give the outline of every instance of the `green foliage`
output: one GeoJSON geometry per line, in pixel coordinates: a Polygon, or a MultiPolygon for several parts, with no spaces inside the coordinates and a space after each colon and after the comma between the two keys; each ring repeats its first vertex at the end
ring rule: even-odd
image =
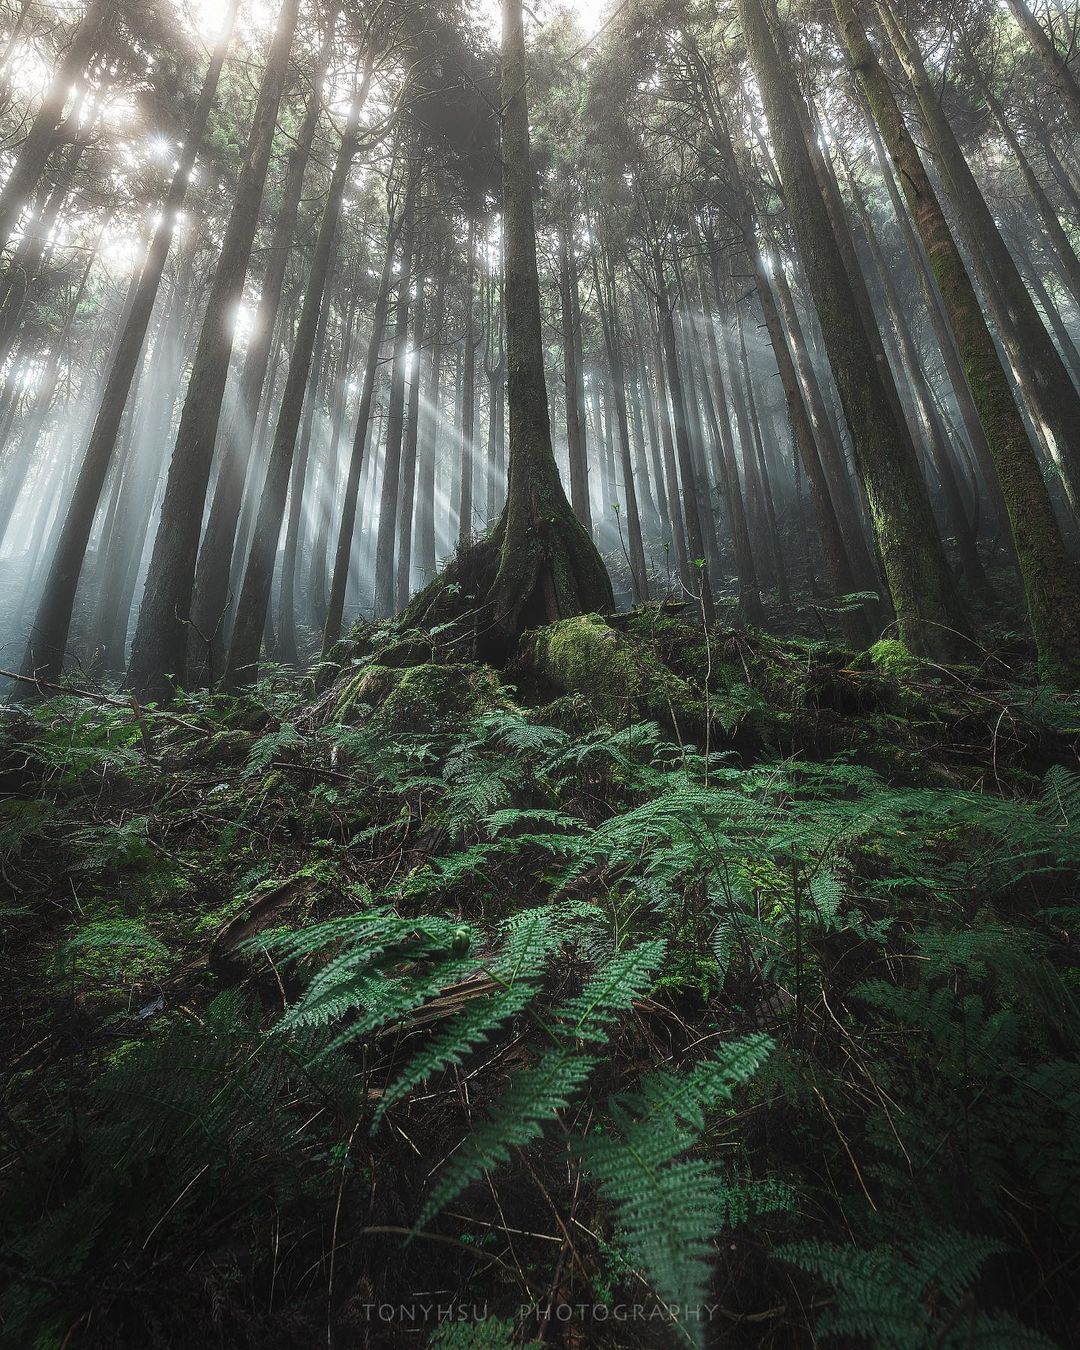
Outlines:
{"type": "Polygon", "coordinates": [[[1067,1338],[1068,1257],[1080,1223],[1080,1000],[1075,949],[1080,781],[1059,739],[1075,714],[1063,700],[1011,687],[949,709],[920,687],[905,722],[878,711],[821,715],[825,688],[873,708],[883,682],[828,644],[688,633],[666,615],[634,615],[628,631],[695,695],[696,727],[598,713],[578,694],[536,705],[551,690],[522,669],[520,695],[468,662],[456,670],[434,636],[381,627],[326,665],[317,691],[276,671],[241,696],[187,695],[146,741],[129,715],[61,698],[11,725],[14,795],[0,814],[0,863],[17,896],[5,915],[5,955],[17,978],[13,1068],[5,1087],[2,1337],[50,1347],[87,1321],[110,1343],[151,1343],[180,1314],[189,1340],[269,1344],[286,1305],[304,1343],[332,1334],[346,1344],[358,1336],[352,1289],[395,1304],[407,1288],[487,1307],[486,1321],[426,1328],[438,1343],[522,1343],[537,1327],[517,1309],[539,1298],[643,1307],[645,1318],[604,1332],[630,1347],[685,1343],[764,1319],[785,1345],[833,1336],[880,1346],[1040,1345],[1067,1338]],[[757,750],[717,749],[717,731],[751,721],[757,750]],[[391,728],[385,705],[402,685],[427,690],[391,728]],[[719,1303],[710,1322],[664,1311],[719,1303]],[[429,681],[470,696],[435,699],[429,681]]]}
{"type": "Polygon", "coordinates": [[[917,675],[921,667],[919,662],[901,641],[894,639],[880,639],[869,648],[867,655],[871,664],[882,673],[901,681],[917,675]]]}
{"type": "Polygon", "coordinates": [[[170,964],[171,954],[167,946],[152,935],[140,919],[113,919],[94,922],[83,927],[58,950],[56,965],[60,973],[74,981],[77,974],[83,983],[105,980],[127,982],[143,981],[162,975],[170,964]]]}
{"type": "Polygon", "coordinates": [[[974,1313],[962,1307],[962,1301],[988,1260],[1008,1250],[998,1243],[945,1229],[929,1230],[896,1248],[877,1247],[866,1249],[815,1242],[793,1243],[778,1249],[775,1255],[817,1276],[834,1290],[837,1303],[818,1318],[817,1330],[820,1336],[852,1338],[885,1350],[935,1350],[936,1346],[957,1350],[975,1345],[993,1350],[1050,1350],[1053,1342],[1006,1316],[974,1313]]]}
{"type": "MultiPolygon", "coordinates": [[[[612,1205],[626,1247],[663,1302],[680,1309],[699,1308],[706,1300],[712,1239],[728,1221],[733,1226],[750,1218],[753,1209],[790,1206],[791,1194],[783,1188],[760,1188],[735,1180],[724,1180],[704,1158],[681,1159],[705,1130],[706,1113],[730,1099],[733,1088],[743,1084],[757,1071],[772,1047],[768,1036],[758,1035],[725,1045],[720,1052],[680,1077],[660,1069],[644,1079],[637,1093],[612,1102],[613,1132],[589,1138],[582,1147],[585,1162],[596,1177],[601,1195],[612,1205]]],[[[682,1330],[693,1344],[703,1344],[703,1323],[699,1319],[682,1322],[682,1330]]]]}

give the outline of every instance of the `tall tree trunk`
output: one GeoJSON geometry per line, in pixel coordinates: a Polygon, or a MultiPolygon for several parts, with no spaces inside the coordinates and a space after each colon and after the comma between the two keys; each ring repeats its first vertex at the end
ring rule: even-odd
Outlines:
{"type": "Polygon", "coordinates": [[[418,436],[417,500],[413,549],[414,571],[423,586],[435,578],[436,567],[435,499],[436,495],[436,453],[438,432],[441,421],[441,392],[444,349],[441,336],[445,314],[446,275],[450,256],[444,251],[437,266],[436,294],[433,303],[431,354],[426,377],[426,389],[422,395],[418,436]]]}
{"type": "Polygon", "coordinates": [[[467,260],[464,305],[463,368],[461,405],[458,534],[459,546],[466,544],[474,535],[474,496],[475,382],[477,339],[474,318],[474,300],[476,261],[475,220],[470,210],[468,225],[466,256],[467,260]]]}
{"type": "Polygon", "coordinates": [[[916,412],[940,482],[948,528],[956,539],[961,571],[972,593],[987,599],[992,599],[992,589],[979,555],[974,531],[966,513],[956,472],[953,451],[924,373],[923,365],[860,187],[841,147],[840,152],[856,212],[871,259],[881,283],[886,313],[895,335],[901,374],[905,374],[915,404],[916,412]]]}
{"type": "Polygon", "coordinates": [[[311,370],[303,406],[298,445],[292,460],[288,499],[288,509],[281,565],[277,660],[294,665],[298,658],[296,627],[295,598],[310,455],[315,420],[319,406],[321,378],[333,284],[328,279],[311,358],[311,370]]]}
{"type": "Polygon", "coordinates": [[[912,86],[962,230],[967,237],[968,250],[1003,344],[1017,372],[1036,416],[1051,439],[1055,459],[1068,486],[1072,500],[1080,503],[1080,396],[1039,315],[1018,268],[1003,239],[926,72],[920,52],[900,22],[888,0],[879,0],[878,7],[892,46],[912,86]]]}
{"type": "Polygon", "coordinates": [[[402,266],[396,293],[394,342],[390,393],[383,461],[383,470],[375,560],[374,610],[376,618],[385,618],[394,613],[395,547],[398,536],[398,516],[402,443],[404,426],[405,375],[408,357],[409,315],[415,240],[413,224],[414,207],[411,196],[407,206],[403,237],[402,266]]]}
{"type": "Polygon", "coordinates": [[[563,337],[563,369],[571,502],[575,512],[587,531],[592,532],[585,425],[581,403],[582,381],[580,339],[580,314],[576,312],[572,297],[577,287],[577,272],[572,243],[565,225],[559,233],[559,280],[563,337]]]}
{"type": "MultiPolygon", "coordinates": [[[[480,560],[495,571],[487,591],[483,644],[491,654],[508,651],[527,627],[581,613],[613,609],[611,583],[598,552],[567,500],[552,449],[545,375],[533,205],[534,177],[530,156],[525,47],[521,0],[503,0],[501,69],[503,220],[505,246],[504,289],[506,315],[509,424],[508,491],[506,505],[495,529],[477,547],[480,560]]],[[[420,621],[434,614],[446,589],[445,579],[418,596],[409,615],[420,621]]]]}
{"type": "Polygon", "coordinates": [[[711,426],[727,509],[735,556],[740,612],[745,621],[756,624],[762,617],[756,570],[744,500],[727,413],[727,397],[713,317],[705,304],[702,273],[698,273],[699,296],[705,320],[705,333],[709,364],[707,372],[698,342],[706,400],[706,413],[711,426]],[[711,373],[712,387],[708,378],[711,373]]]}
{"type": "Polygon", "coordinates": [[[287,164],[280,206],[267,252],[267,261],[253,322],[252,335],[240,374],[234,417],[224,419],[219,434],[218,471],[197,561],[192,610],[195,626],[204,633],[215,633],[214,658],[219,664],[226,643],[222,619],[228,607],[231,574],[245,484],[256,439],[256,430],[280,312],[286,270],[294,239],[305,176],[322,107],[321,88],[332,52],[336,5],[331,5],[324,19],[324,37],[314,70],[304,116],[287,164]]]}
{"type": "Polygon", "coordinates": [[[699,507],[698,490],[690,441],[686,402],[679,364],[674,315],[674,303],[670,297],[660,248],[654,239],[652,253],[652,262],[656,291],[657,310],[671,404],[674,439],[679,477],[682,488],[682,502],[691,571],[688,578],[691,590],[701,605],[705,622],[711,622],[714,615],[704,531],[699,507]]]}
{"type": "Polygon", "coordinates": [[[501,508],[501,480],[505,478],[505,466],[503,460],[503,399],[505,376],[505,354],[501,289],[494,274],[490,272],[488,280],[487,328],[485,340],[484,365],[488,391],[488,432],[486,476],[487,487],[485,516],[489,525],[496,519],[501,508]]]}
{"type": "MultiPolygon", "coordinates": [[[[358,128],[360,111],[371,79],[373,57],[369,55],[362,88],[354,93],[351,109],[336,158],[312,256],[301,312],[293,343],[286,382],[228,652],[224,681],[231,685],[252,681],[257,672],[260,644],[270,598],[276,555],[303,406],[322,323],[328,279],[331,274],[342,200],[359,142],[358,128]]],[[[298,531],[303,485],[302,473],[294,484],[298,531]]],[[[285,612],[287,622],[291,622],[291,604],[285,612]]],[[[283,652],[284,659],[290,659],[290,651],[283,652]]]]}
{"type": "MultiPolygon", "coordinates": [[[[670,402],[668,395],[662,337],[658,323],[653,332],[653,363],[656,376],[656,393],[653,405],[660,432],[663,474],[674,547],[676,573],[682,586],[691,591],[694,581],[690,567],[690,559],[675,450],[670,402]]],[[[653,392],[651,385],[648,390],[650,398],[653,392]]]]}
{"type": "Polygon", "coordinates": [[[781,604],[786,606],[791,604],[790,585],[778,528],[773,487],[764,448],[763,433],[758,411],[745,339],[743,318],[740,308],[736,305],[736,318],[739,342],[739,361],[746,409],[745,416],[749,424],[761,490],[775,578],[781,604]]]}
{"type": "Polygon", "coordinates": [[[315,545],[308,585],[313,616],[321,628],[325,623],[327,602],[328,564],[327,550],[333,517],[340,456],[340,447],[346,416],[357,300],[355,286],[349,287],[349,304],[344,318],[338,369],[335,382],[324,486],[319,503],[319,516],[315,534],[315,545]]]}
{"type": "Polygon", "coordinates": [[[395,579],[395,610],[404,609],[410,599],[411,585],[413,524],[416,498],[417,461],[420,413],[421,356],[425,339],[427,301],[424,283],[424,271],[418,260],[417,297],[413,330],[413,355],[411,359],[404,433],[401,479],[401,500],[396,548],[395,579]]]}
{"type": "Polygon", "coordinates": [[[877,345],[866,331],[861,312],[808,151],[801,118],[791,92],[798,87],[791,67],[776,45],[761,0],[738,0],[738,9],[767,112],[789,213],[817,308],[827,348],[853,440],[857,466],[865,489],[902,639],[917,655],[950,660],[964,649],[965,620],[956,597],[926,491],[905,430],[897,422],[887,386],[872,354],[877,345]]]}
{"type": "Polygon", "coordinates": [[[238,8],[238,0],[231,0],[225,23],[205,77],[179,163],[166,197],[161,217],[129,305],[90,436],[60,531],[23,664],[23,673],[54,683],[62,668],[73,606],[91,530],[116,446],[118,432],[139,363],[178,216],[204,135],[238,8]]]}
{"type": "MultiPolygon", "coordinates": [[[[909,208],[897,185],[896,174],[881,139],[881,135],[869,105],[864,103],[863,110],[877,165],[886,187],[909,261],[918,280],[931,325],[960,414],[967,440],[981,473],[982,481],[997,518],[1011,561],[1016,562],[1008,513],[989,445],[927,250],[916,232],[909,208]]],[[[856,86],[857,94],[863,98],[861,86],[856,86]]]]}
{"type": "Polygon", "coordinates": [[[618,305],[614,268],[608,252],[604,249],[604,265],[602,278],[594,249],[594,269],[596,281],[596,298],[601,319],[610,370],[617,432],[619,441],[619,457],[623,480],[623,498],[629,563],[634,603],[641,605],[648,599],[647,573],[631,456],[630,435],[618,305]]]}
{"type": "Polygon", "coordinates": [[[234,337],[232,316],[242,294],[264,189],[278,111],[286,79],[300,0],[283,0],[264,69],[243,165],[211,289],[168,474],[158,529],[132,647],[127,682],[138,695],[167,698],[172,696],[172,678],[183,682],[195,568],[214,448],[234,337]]]}
{"type": "Polygon", "coordinates": [[[665,546],[670,547],[672,541],[671,524],[664,478],[662,455],[655,406],[649,383],[648,357],[642,327],[642,322],[634,295],[631,299],[631,354],[634,361],[637,381],[637,397],[634,402],[638,415],[644,415],[651,474],[656,500],[656,507],[659,518],[659,533],[665,546]]]}
{"type": "Polygon", "coordinates": [[[1046,675],[1066,679],[1080,669],[1080,583],[1066,550],[1041,470],[967,269],[889,84],[850,0],[833,0],[837,18],[860,82],[879,127],[932,266],[979,413],[1007,507],[1025,590],[1029,617],[1046,675]]]}
{"type": "Polygon", "coordinates": [[[830,413],[808,346],[800,317],[781,261],[777,259],[770,276],[771,289],[781,312],[795,366],[804,394],[805,404],[842,531],[846,551],[859,589],[875,589],[881,584],[864,535],[862,514],[836,424],[830,413]]]}

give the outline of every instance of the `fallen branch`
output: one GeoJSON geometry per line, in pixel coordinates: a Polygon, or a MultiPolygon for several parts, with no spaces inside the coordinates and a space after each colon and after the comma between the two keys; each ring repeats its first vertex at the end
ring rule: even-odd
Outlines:
{"type": "Polygon", "coordinates": [[[159,709],[144,708],[132,694],[127,699],[110,696],[100,692],[43,680],[0,668],[0,676],[22,683],[34,685],[40,691],[50,690],[60,694],[84,699],[130,712],[140,724],[148,716],[197,732],[203,736],[211,735],[210,730],[186,719],[159,709]]]}

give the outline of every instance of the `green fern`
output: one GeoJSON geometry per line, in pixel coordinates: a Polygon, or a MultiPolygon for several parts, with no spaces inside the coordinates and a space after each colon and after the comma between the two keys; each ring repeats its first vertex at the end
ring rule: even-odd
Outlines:
{"type": "Polygon", "coordinates": [[[984,1314],[958,1316],[958,1305],[988,1259],[1009,1251],[999,1243],[943,1228],[928,1230],[899,1248],[880,1246],[868,1249],[809,1241],[792,1243],[777,1249],[773,1255],[818,1277],[834,1291],[836,1304],[819,1315],[816,1330],[821,1337],[844,1337],[885,1350],[963,1350],[974,1345],[1013,1350],[1053,1350],[1053,1342],[1009,1318],[984,1314]]]}
{"type": "Polygon", "coordinates": [[[535,1065],[516,1074],[507,1090],[491,1109],[488,1119],[475,1128],[443,1169],[416,1223],[420,1228],[461,1194],[471,1183],[509,1158],[511,1148],[524,1146],[538,1137],[546,1123],[567,1107],[599,1062],[595,1054],[582,1054],[572,1047],[582,1042],[595,1052],[607,1041],[613,1024],[649,986],[665,951],[663,942],[648,942],[618,954],[607,969],[588,983],[582,992],[554,1011],[550,1024],[556,1047],[547,1051],[535,1065]]]}
{"type": "MultiPolygon", "coordinates": [[[[623,1241],[649,1280],[660,1301],[675,1309],[693,1308],[705,1301],[712,1242],[728,1216],[749,1213],[752,1192],[744,1185],[727,1183],[705,1158],[680,1159],[705,1130],[705,1113],[730,1099],[733,1090],[753,1075],[772,1050],[772,1040],[759,1034],[726,1045],[716,1057],[699,1064],[688,1074],[679,1076],[660,1070],[645,1078],[638,1092],[611,1102],[614,1133],[592,1136],[581,1145],[583,1160],[597,1180],[601,1195],[612,1205],[623,1241]]],[[[679,1324],[686,1338],[695,1345],[703,1344],[701,1322],[692,1320],[679,1324]]],[[[790,1204],[790,1195],[777,1189],[768,1196],[782,1205],[790,1204]]]]}

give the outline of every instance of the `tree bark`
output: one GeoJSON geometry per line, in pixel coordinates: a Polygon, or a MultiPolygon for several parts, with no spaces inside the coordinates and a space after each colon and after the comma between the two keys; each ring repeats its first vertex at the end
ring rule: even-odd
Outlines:
{"type": "Polygon", "coordinates": [[[139,363],[172,240],[176,218],[182,206],[194,164],[202,143],[238,8],[238,0],[231,0],[225,23],[207,71],[178,166],[163,205],[162,216],[141,271],[109,369],[95,420],[62,524],[23,663],[23,672],[53,683],[61,673],[75,597],[94,520],[116,446],[118,432],[139,363]]]}
{"type": "Polygon", "coordinates": [[[926,491],[905,430],[898,425],[884,378],[872,354],[877,345],[870,340],[813,168],[792,90],[797,88],[794,74],[774,41],[761,0],[738,0],[738,9],[765,104],[792,225],[797,238],[854,445],[857,466],[865,488],[902,639],[916,655],[949,660],[965,650],[966,622],[956,597],[926,491]]]}
{"type": "Polygon", "coordinates": [[[245,157],[207,306],[166,483],[161,516],[134,638],[127,680],[130,687],[143,697],[170,698],[174,679],[183,683],[194,576],[212,459],[234,336],[232,317],[241,298],[266,179],[266,173],[298,14],[299,0],[283,0],[265,65],[245,157]]]}
{"type": "Polygon", "coordinates": [[[1008,512],[1026,596],[1028,612],[1044,672],[1050,677],[1067,679],[1080,668],[1080,583],[1066,550],[1041,470],[964,262],[889,84],[850,0],[833,0],[835,12],[857,76],[872,110],[931,263],[986,436],[1008,512]]]}

